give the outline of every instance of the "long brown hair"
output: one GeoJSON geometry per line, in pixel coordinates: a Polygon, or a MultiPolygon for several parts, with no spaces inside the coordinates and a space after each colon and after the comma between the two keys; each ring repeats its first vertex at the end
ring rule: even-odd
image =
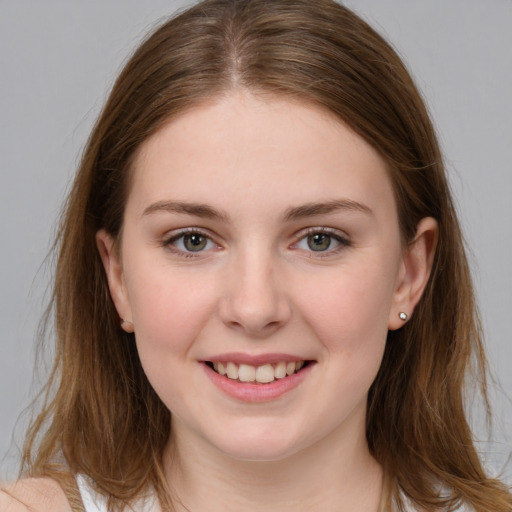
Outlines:
{"type": "Polygon", "coordinates": [[[156,489],[163,504],[170,505],[162,467],[162,453],[170,434],[171,416],[146,379],[131,336],[121,331],[95,242],[95,233],[102,228],[115,237],[121,236],[124,207],[130,184],[130,165],[139,147],[169,119],[205,100],[238,88],[303,100],[330,110],[374,147],[388,164],[398,206],[400,227],[404,244],[412,240],[419,220],[430,215],[439,223],[439,242],[429,284],[410,322],[399,331],[390,332],[381,369],[369,393],[366,436],[372,453],[382,465],[390,483],[390,497],[400,509],[404,496],[422,508],[448,510],[465,501],[477,511],[510,511],[512,499],[504,484],[486,477],[473,444],[473,437],[466,418],[464,392],[469,373],[479,383],[486,403],[486,364],[469,270],[435,132],[423,102],[407,70],[392,48],[369,26],[348,9],[330,0],[206,0],[166,22],[144,41],[123,69],[90,136],[61,222],[53,302],[57,343],[54,366],[46,389],[48,395],[41,412],[29,430],[23,457],[24,473],[64,479],[64,470],[89,475],[99,491],[109,496],[111,505],[121,508],[152,487],[156,489]]]}

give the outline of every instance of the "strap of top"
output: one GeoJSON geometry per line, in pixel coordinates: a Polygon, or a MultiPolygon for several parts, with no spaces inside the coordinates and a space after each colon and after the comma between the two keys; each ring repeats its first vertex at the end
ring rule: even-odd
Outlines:
{"type": "Polygon", "coordinates": [[[90,512],[85,507],[82,497],[81,491],[75,478],[72,474],[67,474],[65,478],[59,481],[71,507],[72,512],[90,512]]]}

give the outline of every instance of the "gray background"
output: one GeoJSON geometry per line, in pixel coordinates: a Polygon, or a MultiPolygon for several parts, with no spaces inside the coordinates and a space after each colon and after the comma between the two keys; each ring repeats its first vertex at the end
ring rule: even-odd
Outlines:
{"type": "MultiPolygon", "coordinates": [[[[166,0],[74,0],[0,0],[0,334],[0,477],[12,474],[26,416],[19,417],[38,385],[33,379],[34,342],[38,323],[43,311],[50,270],[42,265],[54,234],[58,212],[88,132],[121,65],[133,47],[155,22],[190,2],[166,0]]],[[[512,395],[512,339],[508,323],[512,313],[512,180],[510,151],[512,142],[512,0],[353,0],[346,2],[391,40],[410,66],[434,116],[447,160],[449,173],[472,254],[472,262],[486,332],[491,365],[501,385],[493,391],[497,420],[492,451],[500,461],[510,450],[511,405],[506,395],[512,395]]]]}

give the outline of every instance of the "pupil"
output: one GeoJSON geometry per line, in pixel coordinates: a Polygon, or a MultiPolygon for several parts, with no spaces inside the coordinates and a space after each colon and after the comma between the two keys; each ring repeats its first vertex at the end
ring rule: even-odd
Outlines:
{"type": "Polygon", "coordinates": [[[308,245],[311,250],[316,251],[323,251],[328,249],[331,243],[331,237],[328,235],[319,233],[312,235],[308,236],[308,245]]]}
{"type": "Polygon", "coordinates": [[[199,251],[203,249],[206,245],[206,239],[204,236],[197,234],[192,234],[186,236],[184,240],[184,244],[188,251],[199,251]]]}

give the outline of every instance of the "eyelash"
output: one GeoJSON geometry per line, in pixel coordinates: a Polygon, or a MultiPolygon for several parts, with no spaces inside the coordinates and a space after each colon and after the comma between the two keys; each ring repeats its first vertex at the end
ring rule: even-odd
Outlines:
{"type": "MultiPolygon", "coordinates": [[[[349,239],[341,234],[336,229],[321,227],[312,227],[302,231],[297,236],[297,241],[292,244],[290,248],[300,250],[298,244],[303,241],[307,241],[308,237],[314,235],[325,235],[339,244],[334,250],[329,247],[325,250],[316,251],[304,249],[306,253],[310,253],[309,257],[325,258],[337,254],[344,249],[351,246],[349,239]]],[[[199,257],[208,250],[201,249],[197,251],[192,251],[186,250],[176,247],[176,242],[188,236],[196,235],[205,239],[207,245],[212,244],[217,248],[221,247],[212,239],[211,234],[196,228],[189,228],[180,231],[165,239],[161,244],[175,254],[185,258],[192,258],[199,257]]]]}

